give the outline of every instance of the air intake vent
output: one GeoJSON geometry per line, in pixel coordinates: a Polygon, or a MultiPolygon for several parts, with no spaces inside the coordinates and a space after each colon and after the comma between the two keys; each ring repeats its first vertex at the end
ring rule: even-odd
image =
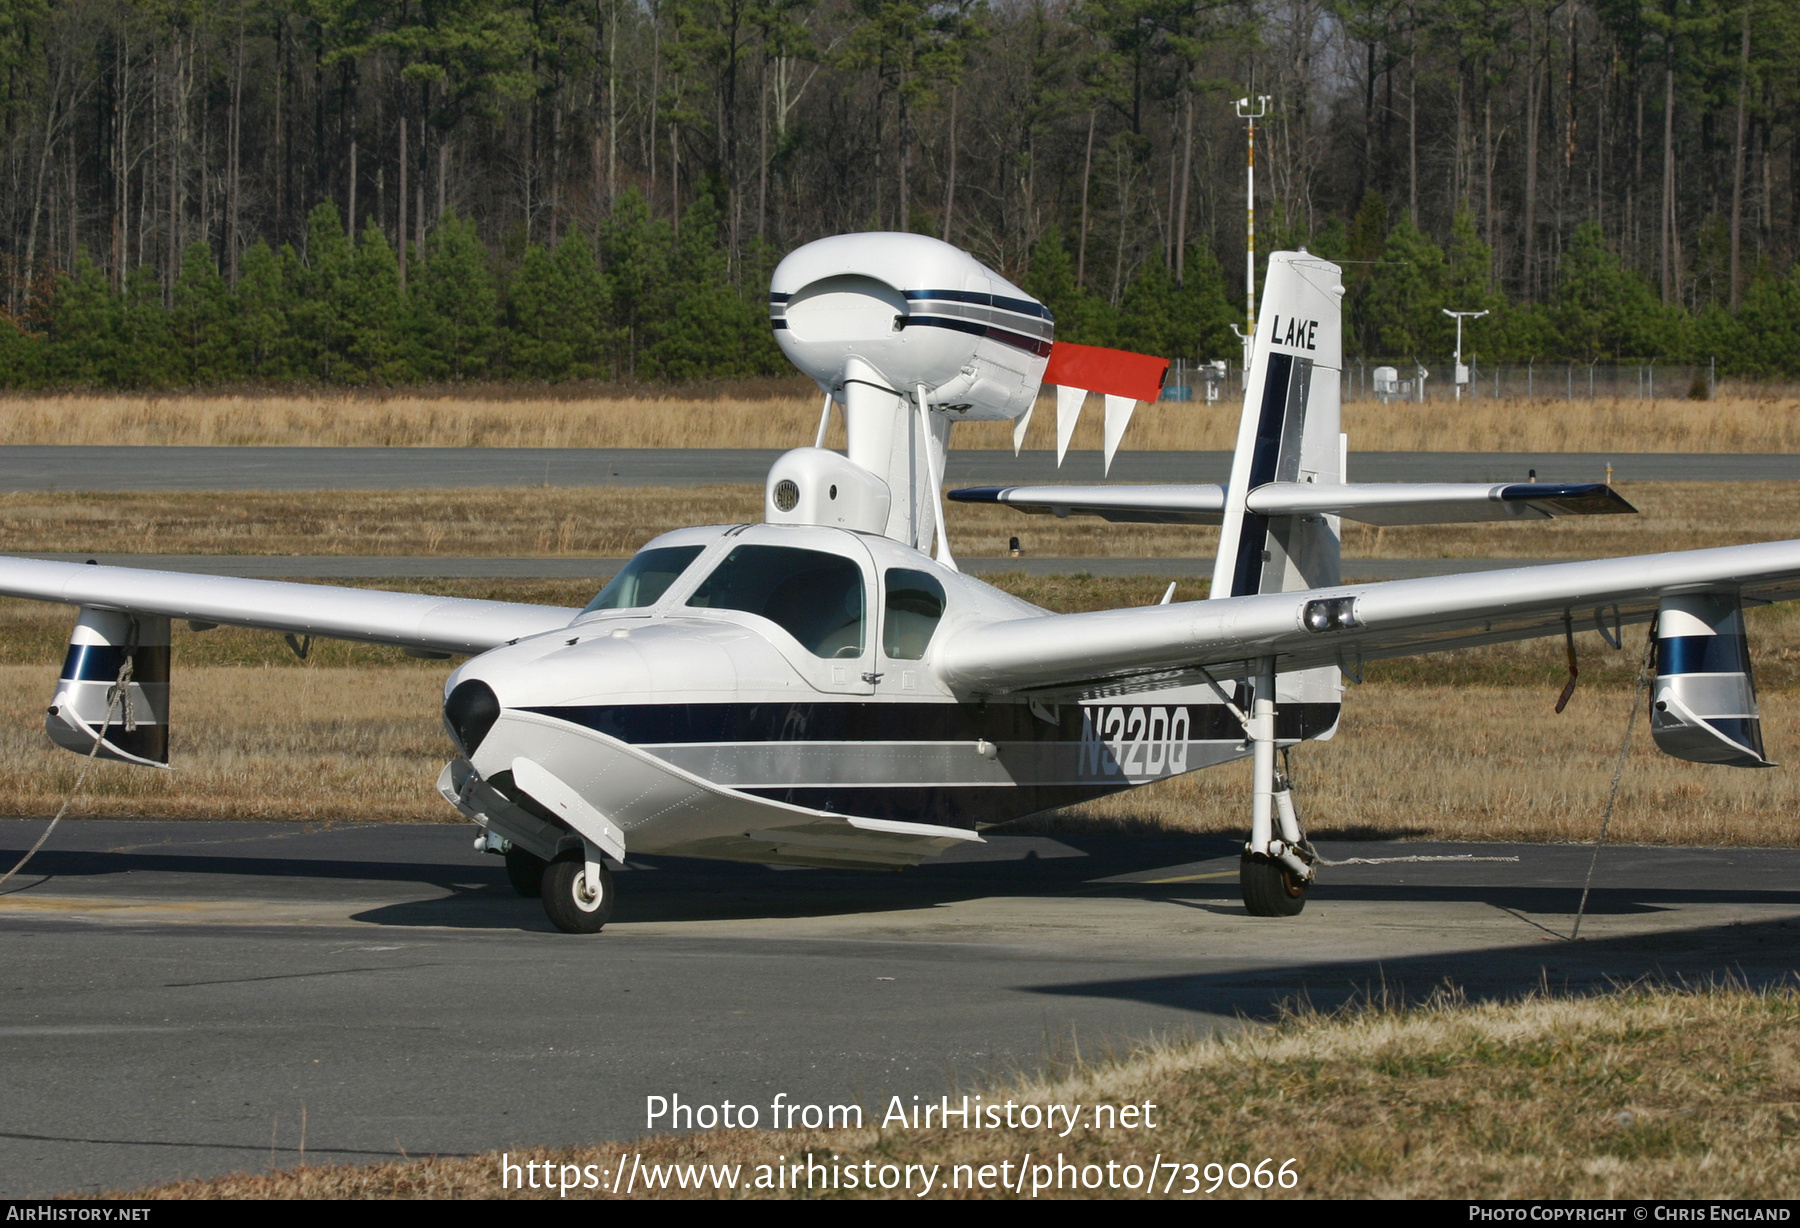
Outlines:
{"type": "Polygon", "coordinates": [[[465,758],[472,758],[501,713],[501,706],[494,692],[484,681],[471,679],[459,684],[444,702],[443,715],[446,728],[465,758]]]}

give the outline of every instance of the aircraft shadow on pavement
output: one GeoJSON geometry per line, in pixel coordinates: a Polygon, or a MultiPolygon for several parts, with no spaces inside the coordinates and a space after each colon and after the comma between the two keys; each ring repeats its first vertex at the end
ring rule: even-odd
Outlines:
{"type": "MultiPolygon", "coordinates": [[[[1159,901],[1227,916],[1244,917],[1234,871],[1239,840],[1225,836],[1104,833],[1008,838],[902,872],[783,868],[679,858],[635,857],[617,874],[619,923],[816,917],[915,909],[979,898],[1082,896],[1159,901]],[[1152,874],[1178,880],[1197,869],[1210,872],[1203,881],[1117,881],[1152,874]]],[[[355,919],[376,924],[510,930],[546,928],[539,906],[512,893],[498,858],[471,856],[467,862],[393,859],[386,847],[367,857],[254,856],[182,852],[44,850],[1,896],[58,892],[74,880],[93,893],[96,879],[140,873],[163,895],[173,886],[182,899],[210,892],[204,883],[178,883],[180,877],[217,880],[218,900],[326,901],[349,894],[329,885],[366,882],[385,895],[409,883],[442,891],[437,899],[398,899],[356,912],[355,919]],[[257,889],[257,881],[284,884],[266,895],[257,889]]],[[[1330,908],[1333,902],[1481,904],[1511,912],[1548,933],[1573,912],[1580,880],[1561,886],[1487,881],[1422,883],[1368,881],[1362,868],[1352,881],[1328,879],[1315,889],[1310,909],[1330,908]]],[[[1800,891],[1765,887],[1738,889],[1679,882],[1669,885],[1598,885],[1587,907],[1595,917],[1640,914],[1697,904],[1800,905],[1800,891]]],[[[0,864],[10,864],[19,853],[0,850],[0,864]]]]}
{"type": "Polygon", "coordinates": [[[1418,1002],[1450,985],[1472,1001],[1513,999],[1534,991],[1563,997],[1604,992],[1636,982],[1689,986],[1730,983],[1756,988],[1794,983],[1800,966],[1800,919],[1729,923],[1554,944],[1543,936],[1513,945],[1385,960],[1350,960],[1324,963],[1030,987],[1029,991],[1047,995],[1121,999],[1207,1013],[1269,1019],[1298,1003],[1329,1010],[1353,1001],[1418,1002]]]}
{"type": "MultiPolygon", "coordinates": [[[[614,872],[619,894],[614,923],[784,919],[910,910],[979,898],[1057,896],[1081,892],[1096,877],[1135,874],[1234,856],[1241,841],[1221,836],[1070,836],[1016,838],[899,872],[783,867],[671,857],[630,856],[627,870],[614,872]]],[[[395,925],[515,928],[518,921],[456,908],[453,900],[420,900],[381,906],[356,915],[358,920],[395,925]]],[[[510,900],[511,890],[502,886],[499,893],[510,900]]]]}
{"type": "MultiPolygon", "coordinates": [[[[807,917],[907,909],[987,896],[1065,894],[1098,876],[1138,873],[1230,855],[1238,844],[1225,836],[1109,836],[1015,837],[902,872],[792,868],[669,857],[631,857],[628,868],[616,871],[619,888],[618,922],[807,917]]],[[[344,897],[356,902],[354,883],[370,884],[380,896],[412,884],[445,892],[439,898],[399,900],[357,912],[354,919],[378,924],[510,930],[548,928],[538,904],[515,896],[499,858],[470,854],[467,862],[395,859],[388,846],[359,857],[245,855],[240,852],[43,850],[1,895],[56,894],[79,882],[82,896],[98,895],[96,880],[141,873],[140,885],[121,885],[120,893],[240,901],[324,901],[344,897]]],[[[0,864],[11,864],[23,851],[0,850],[0,864]]]]}
{"type": "MultiPolygon", "coordinates": [[[[677,922],[818,917],[920,909],[972,899],[1050,897],[1131,898],[1192,908],[1247,921],[1236,878],[1235,858],[1242,841],[1225,836],[1058,836],[1002,856],[926,864],[900,873],[786,868],[674,858],[632,857],[632,868],[615,874],[619,890],[614,922],[677,922]],[[1195,870],[1212,872],[1198,882],[1103,881],[1155,873],[1178,879],[1195,870]]],[[[1567,885],[1471,883],[1325,882],[1315,890],[1310,909],[1330,908],[1334,902],[1477,904],[1511,912],[1543,933],[1572,914],[1581,891],[1578,877],[1567,885]]],[[[1645,915],[1698,904],[1800,905],[1800,890],[1677,885],[1595,886],[1586,909],[1593,916],[1645,915]]],[[[466,893],[460,898],[397,903],[358,914],[359,920],[392,925],[514,927],[518,918],[457,907],[478,897],[466,893]]],[[[495,893],[511,900],[511,891],[500,885],[495,893]]],[[[1280,926],[1280,920],[1253,923],[1280,926]]]]}

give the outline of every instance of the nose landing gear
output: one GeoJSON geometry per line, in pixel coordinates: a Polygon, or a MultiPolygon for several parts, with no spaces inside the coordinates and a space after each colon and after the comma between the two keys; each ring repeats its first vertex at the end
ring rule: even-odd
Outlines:
{"type": "Polygon", "coordinates": [[[581,849],[569,849],[545,866],[541,881],[541,893],[546,915],[558,929],[567,933],[597,933],[610,917],[614,907],[615,891],[611,874],[598,859],[590,861],[581,849]]]}

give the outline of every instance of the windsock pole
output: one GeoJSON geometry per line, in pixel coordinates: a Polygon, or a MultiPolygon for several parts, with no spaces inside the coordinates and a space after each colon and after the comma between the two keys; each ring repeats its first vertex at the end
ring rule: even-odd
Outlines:
{"type": "Polygon", "coordinates": [[[1252,349],[1256,326],[1255,279],[1254,137],[1256,120],[1266,114],[1268,95],[1257,95],[1253,106],[1251,97],[1240,98],[1236,104],[1236,113],[1239,118],[1247,121],[1247,199],[1246,294],[1246,326],[1241,335],[1244,349],[1243,366],[1247,379],[1252,357],[1252,349]]]}

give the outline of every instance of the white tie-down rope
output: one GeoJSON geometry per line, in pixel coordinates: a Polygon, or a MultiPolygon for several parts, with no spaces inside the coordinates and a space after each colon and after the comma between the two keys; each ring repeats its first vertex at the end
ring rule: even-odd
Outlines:
{"type": "Polygon", "coordinates": [[[1327,866],[1368,865],[1415,862],[1519,862],[1519,856],[1481,856],[1464,854],[1460,855],[1416,855],[1376,858],[1354,857],[1342,860],[1330,860],[1321,855],[1317,859],[1320,864],[1327,866]]]}
{"type": "Polygon", "coordinates": [[[31,848],[0,880],[1,887],[18,873],[45,844],[81,790],[88,772],[96,758],[115,710],[122,707],[126,733],[135,731],[135,714],[129,690],[133,669],[133,657],[129,647],[118,676],[108,693],[109,704],[105,717],[96,730],[93,746],[85,757],[82,768],[73,786],[50,823],[31,848]]]}
{"type": "Polygon", "coordinates": [[[1639,709],[1643,699],[1654,681],[1654,657],[1657,623],[1654,618],[1650,623],[1645,650],[1634,687],[1632,707],[1620,748],[1607,801],[1569,940],[1577,940],[1588,900],[1599,856],[1606,839],[1639,709]]]}

